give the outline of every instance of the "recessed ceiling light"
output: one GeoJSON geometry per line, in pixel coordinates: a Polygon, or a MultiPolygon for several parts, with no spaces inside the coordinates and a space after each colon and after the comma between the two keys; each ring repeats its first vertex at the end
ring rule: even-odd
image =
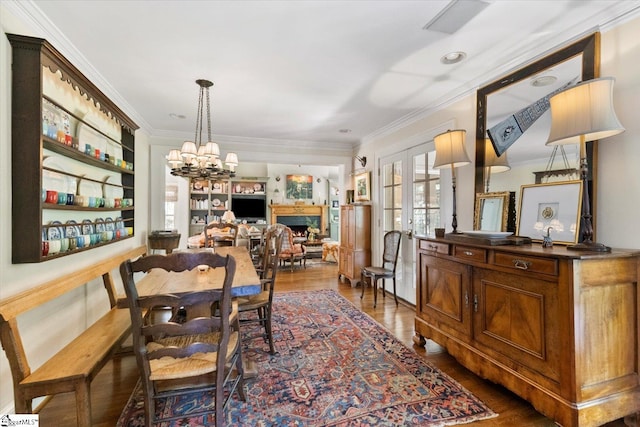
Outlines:
{"type": "Polygon", "coordinates": [[[532,79],[530,83],[532,86],[537,87],[547,86],[552,84],[557,81],[557,77],[556,77],[552,75],[546,75],[542,76],[539,76],[532,79]]]}
{"type": "Polygon", "coordinates": [[[185,119],[186,117],[185,115],[173,113],[171,113],[168,115],[172,118],[177,119],[185,119]]]}
{"type": "Polygon", "coordinates": [[[454,64],[460,62],[466,58],[466,53],[461,51],[457,51],[455,52],[451,52],[446,54],[442,57],[440,58],[440,62],[446,65],[454,64]]]}
{"type": "Polygon", "coordinates": [[[347,128],[343,129],[340,129],[339,132],[342,133],[350,133],[353,131],[350,129],[346,129],[347,128]]]}

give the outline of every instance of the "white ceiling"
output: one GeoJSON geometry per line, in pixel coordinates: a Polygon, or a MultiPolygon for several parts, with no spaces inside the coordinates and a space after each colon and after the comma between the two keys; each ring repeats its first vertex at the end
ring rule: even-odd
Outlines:
{"type": "Polygon", "coordinates": [[[204,78],[215,82],[211,93],[213,134],[222,136],[314,142],[350,146],[431,111],[493,79],[524,62],[581,35],[610,24],[620,16],[637,14],[640,1],[565,1],[486,0],[487,7],[452,35],[422,28],[449,4],[449,0],[399,1],[113,1],[37,0],[21,5],[37,18],[41,10],[46,16],[43,30],[52,34],[50,41],[90,77],[112,97],[151,135],[183,137],[194,132],[198,87],[194,80],[204,78]],[[466,51],[467,59],[456,65],[442,65],[439,58],[451,51],[466,51]],[[172,118],[170,114],[185,115],[185,119],[172,118]],[[339,129],[350,129],[351,133],[341,133],[339,129]]]}

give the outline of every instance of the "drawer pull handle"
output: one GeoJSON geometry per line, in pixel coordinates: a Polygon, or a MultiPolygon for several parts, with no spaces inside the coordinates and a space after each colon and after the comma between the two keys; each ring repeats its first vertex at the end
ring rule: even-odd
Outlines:
{"type": "Polygon", "coordinates": [[[470,251],[464,251],[463,254],[467,256],[473,256],[474,254],[474,252],[470,251]]]}
{"type": "Polygon", "coordinates": [[[515,268],[521,269],[524,270],[528,270],[532,263],[528,261],[516,259],[513,259],[513,263],[515,268]]]}
{"type": "Polygon", "coordinates": [[[432,251],[437,251],[437,246],[435,245],[429,245],[428,249],[432,251]]]}

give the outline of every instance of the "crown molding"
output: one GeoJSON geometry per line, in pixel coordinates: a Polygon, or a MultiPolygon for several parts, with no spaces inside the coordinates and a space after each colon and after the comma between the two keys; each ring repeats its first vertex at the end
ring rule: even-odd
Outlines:
{"type": "Polygon", "coordinates": [[[640,5],[636,2],[618,2],[610,8],[610,19],[602,21],[602,16],[597,15],[593,16],[581,23],[580,28],[587,26],[589,30],[576,31],[576,26],[554,34],[544,40],[536,39],[524,45],[519,45],[516,51],[509,51],[503,52],[502,58],[497,58],[495,62],[503,65],[479,76],[464,86],[449,92],[427,106],[413,111],[361,138],[361,145],[365,145],[372,141],[389,135],[418,122],[468,96],[475,96],[476,91],[484,85],[512,72],[586,36],[598,31],[606,32],[635,18],[640,16],[640,5]]]}
{"type": "Polygon", "coordinates": [[[61,53],[79,70],[134,121],[145,133],[152,134],[151,127],[126,100],[100,73],[65,35],[37,6],[32,0],[3,0],[1,5],[25,23],[34,36],[44,38],[61,53]]]}

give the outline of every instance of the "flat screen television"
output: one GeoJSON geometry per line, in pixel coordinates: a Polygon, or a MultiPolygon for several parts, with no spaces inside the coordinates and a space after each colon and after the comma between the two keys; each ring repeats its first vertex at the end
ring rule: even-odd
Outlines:
{"type": "Polygon", "coordinates": [[[266,220],[266,199],[264,196],[246,195],[234,195],[232,197],[231,208],[237,220],[246,221],[250,223],[254,223],[261,220],[266,220]]]}

